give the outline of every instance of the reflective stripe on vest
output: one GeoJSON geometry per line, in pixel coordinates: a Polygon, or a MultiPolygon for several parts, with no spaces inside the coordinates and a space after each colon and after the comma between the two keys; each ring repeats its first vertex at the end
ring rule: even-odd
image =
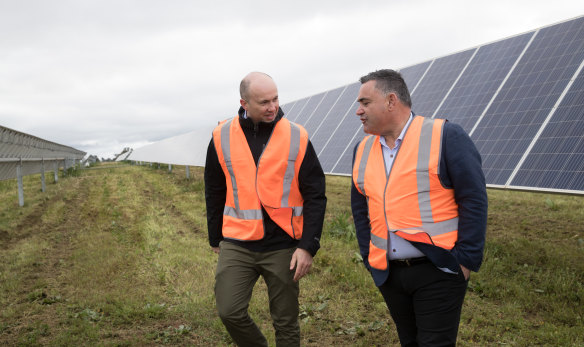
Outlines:
{"type": "Polygon", "coordinates": [[[357,179],[356,182],[356,186],[361,190],[362,194],[366,196],[364,181],[365,171],[367,160],[369,156],[370,151],[375,139],[373,136],[369,136],[364,139],[365,143],[361,161],[359,162],[357,179]]]}
{"type": "Polygon", "coordinates": [[[298,239],[302,236],[303,212],[303,202],[298,186],[298,172],[307,147],[308,135],[302,127],[283,119],[276,124],[256,166],[242,129],[237,117],[221,123],[213,132],[213,138],[218,157],[226,177],[227,191],[223,222],[223,237],[241,240],[258,240],[263,238],[263,224],[262,205],[272,220],[291,236],[298,239]],[[276,184],[280,188],[274,188],[276,184]],[[287,151],[282,150],[287,147],[287,151]]]}
{"type": "Polygon", "coordinates": [[[441,151],[442,133],[444,120],[433,120],[418,116],[414,118],[406,133],[389,175],[385,172],[385,163],[379,137],[369,135],[362,140],[357,149],[353,171],[353,178],[355,186],[367,199],[371,224],[371,238],[369,260],[372,267],[382,270],[387,269],[387,255],[389,239],[388,232],[393,232],[406,240],[431,244],[448,250],[452,248],[457,238],[458,220],[457,206],[454,200],[454,193],[452,189],[443,188],[439,180],[439,167],[441,151]]]}
{"type": "Polygon", "coordinates": [[[257,209],[258,210],[241,211],[239,207],[239,199],[237,185],[231,159],[230,134],[231,124],[235,118],[225,122],[221,128],[221,147],[225,164],[229,173],[233,194],[233,198],[235,206],[228,211],[228,206],[224,207],[227,213],[223,213],[234,217],[242,219],[262,219],[261,210],[257,209]]]}
{"type": "Polygon", "coordinates": [[[289,148],[288,159],[285,173],[283,181],[283,192],[280,207],[288,207],[288,201],[292,187],[292,182],[295,175],[294,164],[297,155],[299,151],[300,143],[300,130],[296,124],[290,123],[291,127],[291,139],[289,148]]]}

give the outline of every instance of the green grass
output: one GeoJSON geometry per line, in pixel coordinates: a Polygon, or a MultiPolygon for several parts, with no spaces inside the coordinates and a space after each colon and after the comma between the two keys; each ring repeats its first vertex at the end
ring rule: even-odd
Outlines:
{"type": "MultiPolygon", "coordinates": [[[[184,167],[174,166],[171,174],[164,165],[157,169],[146,166],[110,166],[102,164],[52,182],[52,175],[47,175],[47,192],[40,192],[40,175],[26,176],[24,182],[25,206],[19,207],[15,180],[0,181],[0,344],[26,346],[49,345],[76,346],[156,346],[161,345],[228,346],[232,343],[216,314],[213,291],[216,256],[210,249],[207,238],[202,168],[191,168],[191,180],[186,180],[184,167]]],[[[472,274],[463,310],[459,335],[459,346],[513,345],[584,346],[583,300],[584,294],[584,198],[580,196],[489,190],[489,220],[484,264],[480,272],[472,274]]],[[[349,204],[349,178],[328,176],[327,181],[328,204],[321,249],[316,257],[310,274],[301,281],[300,316],[303,346],[382,346],[399,344],[394,326],[383,301],[360,260],[349,204]]],[[[265,284],[259,280],[250,305],[250,312],[273,346],[274,342],[265,284]]]]}

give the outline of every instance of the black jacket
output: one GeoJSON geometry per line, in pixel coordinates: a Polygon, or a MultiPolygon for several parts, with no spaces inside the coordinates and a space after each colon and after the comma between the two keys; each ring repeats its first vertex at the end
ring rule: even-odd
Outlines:
{"type": "MultiPolygon", "coordinates": [[[[295,240],[276,224],[270,218],[266,211],[262,207],[265,234],[263,240],[253,241],[239,241],[231,239],[225,240],[239,245],[252,251],[259,252],[271,251],[294,247],[298,247],[307,250],[313,257],[319,248],[326,205],[325,186],[325,176],[312,145],[309,140],[306,152],[299,171],[299,188],[304,200],[303,210],[304,218],[303,235],[301,240],[295,240]]],[[[220,165],[214,143],[211,138],[207,153],[204,177],[205,185],[205,194],[207,209],[207,219],[209,242],[212,247],[217,247],[222,239],[222,222],[227,190],[225,175],[220,165]]],[[[247,140],[248,145],[252,153],[256,166],[261,154],[267,143],[275,124],[285,115],[280,108],[276,119],[271,123],[262,122],[255,124],[249,118],[243,119],[244,110],[240,107],[239,114],[239,121],[247,140]]]]}

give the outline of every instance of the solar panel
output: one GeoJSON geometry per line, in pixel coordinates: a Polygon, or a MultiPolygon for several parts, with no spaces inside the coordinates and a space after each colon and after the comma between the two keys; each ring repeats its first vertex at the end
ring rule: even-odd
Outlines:
{"type": "Polygon", "coordinates": [[[306,127],[306,125],[311,116],[315,111],[325,97],[327,93],[322,93],[314,95],[309,99],[303,110],[299,112],[294,121],[306,127]]]}
{"type": "Polygon", "coordinates": [[[584,74],[580,68],[579,75],[550,119],[548,123],[510,185],[516,186],[533,187],[551,189],[584,190],[584,74]]]}
{"type": "Polygon", "coordinates": [[[330,111],[338,100],[345,87],[341,87],[330,91],[326,93],[325,97],[322,100],[318,106],[310,116],[310,117],[304,124],[305,127],[311,137],[312,137],[330,111]]]}
{"type": "Polygon", "coordinates": [[[462,126],[465,131],[470,132],[484,110],[492,99],[498,88],[504,80],[533,35],[533,32],[493,43],[480,47],[475,56],[440,108],[436,112],[436,118],[445,118],[462,126]]]}
{"type": "Polygon", "coordinates": [[[295,105],[297,102],[295,101],[290,103],[282,105],[281,107],[283,111],[287,118],[288,113],[289,113],[293,110],[295,105]]]}
{"type": "MultiPolygon", "coordinates": [[[[352,171],[352,166],[353,152],[354,148],[361,140],[366,134],[364,132],[361,124],[351,138],[346,140],[348,140],[347,144],[335,164],[330,171],[331,173],[350,175],[352,171]]],[[[355,121],[360,118],[354,117],[355,121]]],[[[356,110],[358,105],[356,105],[354,110],[356,110]]]]}
{"type": "Polygon", "coordinates": [[[339,173],[346,174],[350,172],[340,171],[333,171],[333,169],[347,148],[351,146],[353,140],[356,136],[360,129],[361,123],[356,115],[358,103],[356,101],[358,93],[361,84],[357,82],[347,86],[342,98],[338,103],[338,108],[334,112],[335,117],[328,122],[334,130],[321,150],[317,151],[323,170],[327,173],[339,173]],[[343,107],[348,104],[348,107],[343,107]]]}
{"type": "MultiPolygon", "coordinates": [[[[460,125],[470,134],[481,154],[488,186],[495,187],[527,188],[584,193],[584,78],[582,73],[584,62],[584,16],[401,69],[400,70],[412,95],[413,109],[416,113],[430,117],[444,117],[460,125]]],[[[354,146],[364,135],[359,119],[354,115],[358,106],[356,99],[361,83],[354,83],[290,104],[289,118],[306,126],[325,172],[346,175],[351,173],[351,159],[354,146]]]]}
{"type": "MultiPolygon", "coordinates": [[[[289,111],[285,114],[286,118],[290,120],[291,121],[295,122],[297,117],[299,113],[301,113],[310,99],[312,97],[306,97],[308,98],[301,99],[295,102],[293,108],[291,107],[289,111]]],[[[287,108],[287,104],[280,106],[283,110],[287,108]]]]}
{"type": "Polygon", "coordinates": [[[541,29],[535,34],[535,38],[523,56],[480,123],[471,136],[483,158],[483,167],[488,184],[505,185],[508,179],[559,97],[582,61],[584,33],[584,17],[576,20],[541,29]]]}
{"type": "MultiPolygon", "coordinates": [[[[584,194],[584,15],[567,21],[401,69],[412,96],[414,112],[429,117],[445,117],[463,126],[474,141],[483,159],[483,166],[488,186],[551,191],[584,194]]],[[[287,118],[306,127],[325,173],[351,175],[353,147],[364,135],[361,123],[355,114],[358,107],[357,96],[361,83],[357,82],[282,105],[287,118]]],[[[188,140],[178,149],[172,149],[178,157],[169,159],[163,141],[148,149],[163,153],[163,159],[179,164],[192,156],[192,141],[188,140]]],[[[142,151],[136,150],[129,156],[131,160],[142,151]]],[[[150,152],[144,162],[154,158],[150,152]]],[[[200,152],[205,154],[206,142],[200,152]]]]}
{"type": "Polygon", "coordinates": [[[317,154],[321,153],[327,144],[345,116],[349,111],[355,101],[360,84],[358,82],[345,87],[334,106],[330,109],[326,119],[322,122],[318,128],[311,136],[311,141],[317,154]]]}
{"type": "Polygon", "coordinates": [[[406,83],[410,92],[414,91],[420,80],[426,72],[432,61],[427,61],[429,62],[424,62],[416,65],[404,68],[399,71],[406,83]]]}
{"type": "Polygon", "coordinates": [[[413,91],[411,94],[413,111],[417,114],[429,117],[433,116],[436,109],[448,91],[459,76],[461,72],[477,49],[472,49],[452,55],[436,59],[417,87],[413,91]]]}

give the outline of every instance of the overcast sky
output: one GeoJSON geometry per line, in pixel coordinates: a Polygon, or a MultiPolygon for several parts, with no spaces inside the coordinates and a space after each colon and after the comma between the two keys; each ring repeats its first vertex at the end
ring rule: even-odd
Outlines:
{"type": "Polygon", "coordinates": [[[0,0],[0,125],[109,159],[126,147],[138,148],[147,144],[195,130],[202,125],[235,115],[239,105],[238,83],[249,71],[262,71],[271,75],[278,85],[281,104],[351,83],[370,71],[382,68],[400,69],[411,65],[576,17],[584,14],[584,0],[497,0],[485,1],[451,0],[444,1],[422,0],[349,1],[339,0],[250,1],[142,0],[53,0],[0,0]]]}

